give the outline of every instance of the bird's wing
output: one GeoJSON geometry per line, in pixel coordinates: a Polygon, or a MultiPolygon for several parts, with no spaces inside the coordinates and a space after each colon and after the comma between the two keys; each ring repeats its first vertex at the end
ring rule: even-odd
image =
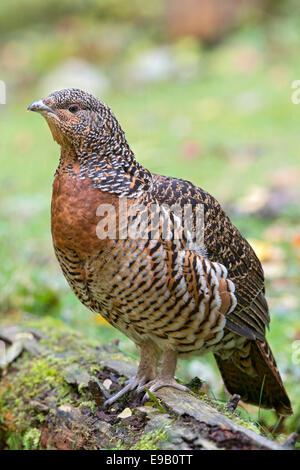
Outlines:
{"type": "Polygon", "coordinates": [[[257,338],[263,340],[265,336],[265,327],[269,325],[270,320],[267,303],[264,294],[264,276],[261,264],[250,245],[231,222],[218,203],[211,197],[211,202],[205,206],[205,245],[209,254],[209,258],[223,264],[227,267],[230,278],[234,283],[236,288],[237,306],[235,310],[228,315],[227,327],[237,333],[245,336],[251,339],[257,338]]]}
{"type": "Polygon", "coordinates": [[[237,307],[227,316],[227,327],[234,332],[252,339],[264,340],[265,334],[265,327],[269,325],[270,320],[267,303],[264,294],[264,276],[260,261],[249,244],[232,223],[219,204],[210,194],[187,181],[155,175],[152,194],[159,203],[169,205],[178,204],[183,207],[189,204],[194,208],[199,205],[203,206],[204,220],[204,243],[208,259],[223,265],[228,269],[228,276],[235,285],[235,294],[237,298],[237,307]]]}

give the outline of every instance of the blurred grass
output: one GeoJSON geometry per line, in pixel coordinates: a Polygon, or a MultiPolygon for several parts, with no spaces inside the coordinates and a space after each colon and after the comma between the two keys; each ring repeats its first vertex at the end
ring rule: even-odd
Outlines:
{"type": "MultiPolygon", "coordinates": [[[[211,192],[220,202],[231,207],[256,186],[270,188],[275,174],[288,170],[292,173],[300,169],[299,107],[291,103],[291,82],[300,77],[300,67],[296,42],[291,33],[278,44],[275,33],[281,29],[280,23],[272,31],[268,40],[257,30],[244,29],[213,50],[200,51],[202,64],[198,77],[188,81],[171,81],[124,90],[114,90],[105,96],[105,102],[110,105],[124,129],[138,160],[152,171],[187,179],[211,192]]],[[[136,354],[134,347],[123,335],[100,321],[96,321],[72,294],[62,276],[53,254],[50,232],[50,207],[52,178],[58,162],[59,149],[52,139],[47,125],[39,115],[26,114],[25,109],[32,101],[41,97],[33,89],[10,104],[0,109],[0,156],[1,160],[0,185],[0,260],[0,303],[2,316],[17,316],[23,311],[39,314],[59,315],[68,323],[103,343],[116,338],[121,340],[120,347],[130,354],[136,354]]],[[[239,217],[232,211],[232,219],[246,237],[280,247],[284,255],[283,270],[279,278],[267,279],[267,296],[271,303],[271,329],[268,336],[283,375],[294,406],[297,412],[295,417],[289,419],[286,429],[294,430],[300,423],[300,379],[299,364],[293,363],[291,344],[300,336],[300,313],[299,291],[300,267],[299,254],[292,244],[293,237],[300,233],[299,213],[291,211],[270,219],[247,215],[239,217]],[[283,227],[283,236],[276,242],[268,240],[267,230],[271,227],[283,227]],[[294,301],[286,307],[288,296],[294,301]]],[[[182,361],[177,374],[190,380],[192,373],[188,366],[192,361],[182,361]]],[[[216,381],[214,393],[222,395],[221,381],[216,381]]],[[[214,367],[210,358],[200,358],[200,363],[214,367]]],[[[262,414],[266,423],[273,422],[270,413],[262,414]]],[[[253,416],[257,416],[257,409],[253,409],[253,416]]]]}

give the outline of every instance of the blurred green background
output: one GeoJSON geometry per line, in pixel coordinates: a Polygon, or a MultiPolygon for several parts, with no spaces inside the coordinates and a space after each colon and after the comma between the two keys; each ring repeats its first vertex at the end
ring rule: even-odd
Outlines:
{"type": "MultiPolygon", "coordinates": [[[[0,261],[0,318],[2,322],[17,321],[25,313],[55,316],[102,343],[118,338],[121,349],[136,357],[135,346],[120,333],[86,310],[68,288],[53,253],[50,231],[51,185],[60,150],[52,139],[46,124],[38,115],[26,114],[26,108],[32,102],[59,88],[76,86],[91,92],[109,104],[118,118],[139,161],[151,171],[187,179],[211,192],[222,204],[234,222],[254,247],[263,264],[272,321],[268,336],[296,413],[278,429],[285,434],[300,427],[300,303],[299,292],[300,270],[300,141],[299,137],[300,107],[292,103],[292,96],[297,97],[297,90],[292,88],[293,81],[300,79],[300,4],[294,0],[261,1],[253,0],[185,0],[133,0],[126,2],[119,0],[2,0],[0,7],[0,79],[6,84],[6,104],[0,104],[0,261]]],[[[223,384],[211,357],[179,362],[177,375],[186,381],[197,375],[205,380],[208,392],[219,399],[224,399],[223,384]]],[[[273,426],[277,419],[272,412],[261,412],[258,420],[265,431],[276,433],[273,426]]],[[[242,406],[253,419],[258,419],[258,408],[242,406]]]]}

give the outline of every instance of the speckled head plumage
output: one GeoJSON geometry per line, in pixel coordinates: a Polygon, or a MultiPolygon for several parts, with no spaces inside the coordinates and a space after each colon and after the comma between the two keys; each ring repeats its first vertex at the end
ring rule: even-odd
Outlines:
{"type": "Polygon", "coordinates": [[[38,112],[44,116],[52,133],[54,139],[62,148],[60,164],[58,170],[62,167],[71,174],[74,170],[73,165],[76,161],[79,165],[79,178],[88,178],[92,180],[91,185],[114,194],[135,196],[151,186],[151,174],[136,161],[127,141],[121,126],[109,107],[101,101],[90,94],[79,89],[72,88],[53,92],[47,98],[33,102],[27,109],[38,112]]]}
{"type": "Polygon", "coordinates": [[[38,100],[32,103],[27,109],[30,110],[40,112],[46,119],[51,130],[53,137],[60,145],[73,147],[77,153],[82,153],[90,151],[97,151],[97,153],[102,153],[107,152],[122,143],[126,143],[125,136],[117,120],[108,106],[101,101],[90,94],[79,89],[73,88],[53,92],[47,97],[42,100],[38,100]]]}

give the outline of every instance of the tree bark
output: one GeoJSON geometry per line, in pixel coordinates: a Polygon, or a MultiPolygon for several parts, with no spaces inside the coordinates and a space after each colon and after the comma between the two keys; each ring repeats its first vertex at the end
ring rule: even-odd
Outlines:
{"type": "Polygon", "coordinates": [[[0,330],[0,449],[167,449],[185,450],[200,449],[253,449],[282,449],[279,444],[259,434],[253,423],[243,421],[235,410],[232,414],[232,402],[229,407],[212,402],[204,393],[192,391],[188,393],[165,387],[154,394],[146,405],[141,405],[141,398],[129,393],[108,409],[103,409],[103,403],[108,396],[121,388],[123,382],[135,374],[138,364],[121,353],[116,345],[111,344],[101,347],[57,320],[46,318],[39,319],[27,318],[17,324],[6,324],[0,330]]]}

